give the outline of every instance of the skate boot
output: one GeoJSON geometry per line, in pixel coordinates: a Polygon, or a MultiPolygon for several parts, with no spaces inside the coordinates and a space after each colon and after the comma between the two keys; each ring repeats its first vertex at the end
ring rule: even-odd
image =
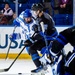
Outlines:
{"type": "Polygon", "coordinates": [[[50,71],[46,70],[48,69],[48,66],[46,65],[41,65],[43,66],[39,66],[38,68],[31,71],[32,74],[30,75],[44,75],[48,73],[50,71]]]}
{"type": "Polygon", "coordinates": [[[43,66],[39,66],[38,68],[31,71],[33,73],[37,73],[41,71],[42,69],[43,71],[43,66]]]}
{"type": "Polygon", "coordinates": [[[38,68],[31,71],[31,75],[45,75],[44,72],[43,66],[39,66],[38,68]]]}

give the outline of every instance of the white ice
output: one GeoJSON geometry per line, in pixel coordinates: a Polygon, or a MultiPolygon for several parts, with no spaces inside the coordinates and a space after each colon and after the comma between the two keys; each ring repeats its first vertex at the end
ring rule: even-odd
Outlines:
{"type": "MultiPolygon", "coordinates": [[[[21,73],[25,75],[29,75],[30,71],[36,68],[33,62],[31,61],[33,60],[29,60],[23,59],[25,60],[19,59],[12,65],[12,66],[8,71],[4,72],[0,72],[0,75],[18,75],[18,73],[21,73]]],[[[13,61],[15,59],[10,59],[4,60],[6,59],[0,59],[0,69],[5,69],[9,67],[13,61]]],[[[49,73],[49,75],[53,75],[51,74],[49,73]]]]}

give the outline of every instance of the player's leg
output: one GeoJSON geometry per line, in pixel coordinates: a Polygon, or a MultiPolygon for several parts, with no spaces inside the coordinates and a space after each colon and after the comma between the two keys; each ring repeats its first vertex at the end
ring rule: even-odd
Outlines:
{"type": "Polygon", "coordinates": [[[30,71],[33,72],[38,72],[43,69],[43,67],[40,61],[39,62],[40,57],[37,51],[37,50],[41,50],[43,46],[44,47],[45,46],[45,42],[42,40],[40,40],[36,42],[32,45],[31,46],[29,49],[29,52],[33,61],[37,68],[37,69],[30,71]]]}

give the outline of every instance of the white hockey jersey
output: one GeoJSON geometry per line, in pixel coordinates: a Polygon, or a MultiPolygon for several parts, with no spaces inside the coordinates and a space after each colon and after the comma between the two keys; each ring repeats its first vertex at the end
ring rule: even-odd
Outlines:
{"type": "Polygon", "coordinates": [[[16,25],[19,24],[20,26],[20,31],[21,39],[24,40],[28,39],[29,37],[33,37],[32,36],[35,32],[33,29],[33,25],[36,25],[36,23],[34,19],[32,17],[32,21],[30,23],[26,23],[23,17],[23,15],[24,11],[18,16],[20,17],[16,18],[15,22],[16,20],[16,25]]]}

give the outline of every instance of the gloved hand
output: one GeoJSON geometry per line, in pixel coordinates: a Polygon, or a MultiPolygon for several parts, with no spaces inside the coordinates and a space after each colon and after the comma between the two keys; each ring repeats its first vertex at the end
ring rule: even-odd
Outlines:
{"type": "Polygon", "coordinates": [[[28,47],[32,45],[32,43],[29,39],[24,42],[24,43],[26,47],[28,47]]]}
{"type": "Polygon", "coordinates": [[[33,25],[33,27],[32,27],[36,34],[37,32],[38,34],[38,25],[33,25]]]}
{"type": "Polygon", "coordinates": [[[18,33],[14,33],[9,36],[10,40],[14,40],[22,38],[20,37],[22,36],[18,33]]]}
{"type": "Polygon", "coordinates": [[[19,26],[20,26],[20,24],[17,20],[16,18],[13,22],[14,25],[19,26]]]}

